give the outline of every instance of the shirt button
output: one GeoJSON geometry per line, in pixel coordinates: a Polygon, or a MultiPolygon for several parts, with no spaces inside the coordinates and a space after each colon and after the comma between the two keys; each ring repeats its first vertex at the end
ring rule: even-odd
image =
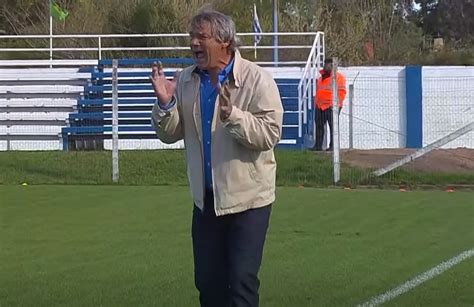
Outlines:
{"type": "Polygon", "coordinates": [[[207,145],[210,145],[210,142],[208,140],[207,145]]]}
{"type": "Polygon", "coordinates": [[[207,166],[211,167],[209,166],[211,165],[210,162],[209,163],[208,161],[207,166]]]}
{"type": "Polygon", "coordinates": [[[208,124],[211,124],[211,121],[207,121],[208,124]]]}

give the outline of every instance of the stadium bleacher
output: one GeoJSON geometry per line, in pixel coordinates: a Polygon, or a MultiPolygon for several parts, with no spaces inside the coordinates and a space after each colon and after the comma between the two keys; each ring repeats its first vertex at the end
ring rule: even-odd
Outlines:
{"type": "MultiPolygon", "coordinates": [[[[43,67],[28,68],[10,67],[2,68],[0,75],[0,150],[102,150],[111,148],[112,128],[112,60],[99,60],[97,64],[81,68],[56,67],[52,69],[43,67]]],[[[159,60],[167,67],[166,75],[171,78],[175,70],[194,63],[191,58],[161,58],[159,59],[122,59],[118,61],[119,146],[122,149],[144,149],[183,148],[182,141],[172,145],[165,144],[158,140],[150,122],[151,109],[155,101],[155,96],[149,80],[150,67],[153,62],[159,60]]],[[[285,112],[282,139],[278,147],[302,148],[304,141],[298,135],[299,115],[303,115],[298,110],[298,84],[301,79],[276,76],[276,80],[282,99],[285,112]]]]}
{"type": "Polygon", "coordinates": [[[12,68],[1,69],[0,80],[0,150],[57,150],[60,146],[62,134],[61,129],[66,126],[69,114],[75,111],[77,104],[83,94],[83,88],[90,81],[91,72],[90,68],[57,68],[53,69],[45,68],[12,68]]]}
{"type": "MultiPolygon", "coordinates": [[[[131,142],[139,140],[143,142],[152,142],[157,139],[150,121],[152,107],[155,101],[155,96],[149,80],[150,66],[155,61],[161,61],[165,66],[170,68],[165,71],[166,75],[171,78],[177,68],[191,64],[193,59],[166,59],[123,59],[118,61],[118,75],[119,139],[123,142],[127,140],[131,142]]],[[[112,60],[101,60],[96,68],[92,71],[89,84],[85,86],[83,95],[78,101],[76,111],[71,113],[68,118],[68,126],[62,129],[63,144],[65,150],[73,150],[82,148],[95,139],[94,149],[103,149],[96,146],[107,148],[106,142],[112,137],[112,75],[111,68],[112,60]],[[105,139],[105,143],[97,141],[105,139]]],[[[285,112],[282,140],[278,146],[297,148],[302,147],[303,139],[298,137],[298,87],[299,79],[277,78],[276,80],[282,99],[285,112]]]]}

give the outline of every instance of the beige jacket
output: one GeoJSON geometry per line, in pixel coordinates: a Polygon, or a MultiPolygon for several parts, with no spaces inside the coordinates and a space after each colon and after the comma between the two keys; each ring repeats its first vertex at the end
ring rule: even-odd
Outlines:
{"type": "MultiPolygon", "coordinates": [[[[230,78],[230,100],[233,106],[232,112],[225,122],[220,121],[218,102],[217,98],[212,126],[212,168],[215,211],[217,215],[223,215],[241,212],[253,208],[258,208],[271,204],[275,199],[276,164],[273,148],[281,138],[283,110],[277,85],[270,74],[255,64],[244,59],[236,52],[233,70],[233,74],[230,78]]],[[[204,203],[204,177],[201,118],[200,109],[200,77],[195,71],[195,65],[183,70],[178,79],[175,95],[176,105],[168,110],[163,110],[156,102],[152,111],[152,122],[160,139],[166,143],[173,143],[184,138],[187,164],[187,172],[193,199],[196,206],[202,210],[204,203]]]]}

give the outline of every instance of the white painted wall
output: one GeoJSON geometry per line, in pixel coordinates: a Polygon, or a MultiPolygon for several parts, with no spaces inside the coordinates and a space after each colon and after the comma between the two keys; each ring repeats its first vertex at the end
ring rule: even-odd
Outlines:
{"type": "Polygon", "coordinates": [[[405,80],[404,67],[357,67],[341,68],[340,71],[346,76],[347,82],[347,94],[343,109],[340,116],[341,148],[349,148],[349,85],[353,83],[354,87],[353,116],[354,148],[359,149],[390,148],[405,147],[406,135],[405,106],[405,80]]]}
{"type": "MultiPolygon", "coordinates": [[[[404,67],[356,67],[340,68],[340,71],[347,77],[347,86],[354,84],[353,120],[354,138],[354,148],[359,149],[390,148],[404,148],[406,141],[406,112],[411,110],[406,110],[405,76],[404,67]]],[[[454,67],[423,67],[423,146],[428,145],[474,121],[474,67],[454,67]]],[[[341,148],[349,148],[349,95],[347,95],[340,118],[341,148]]],[[[442,148],[456,148],[461,147],[474,148],[474,131],[471,132],[447,144],[442,148]]]]}
{"type": "MultiPolygon", "coordinates": [[[[423,67],[423,144],[427,145],[473,122],[474,120],[474,67],[458,66],[451,67],[423,67]]],[[[474,130],[443,146],[446,148],[456,148],[461,147],[474,148],[474,130]]]]}

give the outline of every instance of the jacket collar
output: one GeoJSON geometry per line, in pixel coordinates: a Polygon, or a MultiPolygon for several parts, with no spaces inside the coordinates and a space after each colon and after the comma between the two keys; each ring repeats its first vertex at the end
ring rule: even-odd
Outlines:
{"type": "MultiPolygon", "coordinates": [[[[239,51],[237,49],[234,54],[234,61],[232,73],[229,76],[230,79],[234,81],[236,87],[240,87],[242,78],[242,71],[241,64],[243,59],[242,58],[239,51]]],[[[199,71],[197,65],[193,64],[190,68],[188,72],[183,77],[183,82],[187,82],[191,80],[193,76],[193,74],[198,74],[199,71]]]]}

